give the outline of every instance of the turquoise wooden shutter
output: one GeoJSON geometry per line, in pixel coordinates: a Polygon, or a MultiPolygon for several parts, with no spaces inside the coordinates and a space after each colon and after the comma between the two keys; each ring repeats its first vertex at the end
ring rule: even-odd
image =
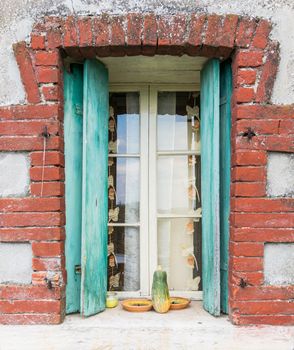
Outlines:
{"type": "Polygon", "coordinates": [[[83,129],[83,118],[82,114],[83,106],[83,65],[71,64],[71,72],[64,70],[64,128],[65,150],[65,189],[66,211],[66,239],[65,243],[66,265],[67,276],[66,295],[66,313],[72,313],[80,310],[81,275],[78,269],[81,263],[81,225],[82,203],[82,151],[83,129]]]}
{"type": "Polygon", "coordinates": [[[231,110],[230,106],[232,89],[232,75],[230,61],[224,61],[220,67],[220,263],[221,285],[221,311],[224,313],[228,313],[228,267],[229,225],[230,203],[230,169],[231,165],[230,160],[231,154],[230,150],[231,146],[230,144],[231,122],[231,110]]]}
{"type": "Polygon", "coordinates": [[[201,86],[200,90],[201,96],[201,179],[202,205],[202,256],[203,270],[202,274],[203,290],[203,304],[205,309],[213,315],[220,315],[220,232],[219,201],[219,188],[220,184],[219,167],[220,163],[219,146],[220,137],[219,132],[220,123],[219,108],[219,86],[220,64],[218,59],[213,59],[208,61],[201,72],[201,86]]]}
{"type": "Polygon", "coordinates": [[[84,66],[84,99],[83,150],[83,188],[82,211],[82,274],[81,313],[85,316],[93,315],[105,309],[105,305],[107,288],[107,234],[108,212],[107,192],[108,182],[107,172],[108,170],[108,124],[109,102],[108,72],[105,66],[100,62],[96,60],[86,60],[84,66]]]}

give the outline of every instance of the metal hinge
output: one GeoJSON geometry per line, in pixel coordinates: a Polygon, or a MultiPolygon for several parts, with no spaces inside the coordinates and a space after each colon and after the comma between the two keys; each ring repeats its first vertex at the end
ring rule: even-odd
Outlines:
{"type": "Polygon", "coordinates": [[[81,265],[75,265],[75,273],[77,274],[81,274],[81,265]]]}

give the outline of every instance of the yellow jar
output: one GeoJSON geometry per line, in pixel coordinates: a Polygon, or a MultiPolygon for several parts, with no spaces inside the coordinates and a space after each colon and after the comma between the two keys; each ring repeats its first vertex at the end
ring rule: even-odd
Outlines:
{"type": "Polygon", "coordinates": [[[115,308],[118,304],[118,297],[116,292],[108,292],[107,294],[106,303],[106,307],[109,308],[115,308]]]}

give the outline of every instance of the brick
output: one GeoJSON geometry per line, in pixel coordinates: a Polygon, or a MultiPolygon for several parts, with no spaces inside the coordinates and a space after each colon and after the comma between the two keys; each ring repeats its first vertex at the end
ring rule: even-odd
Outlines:
{"type": "Polygon", "coordinates": [[[234,46],[236,31],[237,26],[238,22],[238,16],[236,15],[226,15],[223,20],[223,24],[219,31],[218,35],[217,40],[219,46],[229,48],[233,48],[234,46]]]}
{"type": "Polygon", "coordinates": [[[53,136],[58,134],[60,129],[60,123],[56,121],[49,121],[51,122],[41,121],[0,121],[0,135],[23,136],[40,136],[43,132],[46,126],[49,134],[53,136]]]}
{"type": "Polygon", "coordinates": [[[263,19],[259,21],[254,37],[252,42],[252,46],[259,49],[265,49],[267,45],[268,39],[269,34],[271,30],[271,26],[269,22],[270,21],[264,20],[263,19]]]}
{"type": "Polygon", "coordinates": [[[180,47],[180,51],[183,48],[186,40],[186,30],[187,28],[186,15],[178,15],[173,18],[172,26],[171,39],[171,45],[180,47]]]}
{"type": "Polygon", "coordinates": [[[115,46],[124,47],[125,45],[125,37],[124,24],[125,20],[124,16],[115,16],[111,18],[110,25],[110,44],[111,46],[115,46]]]}
{"type": "Polygon", "coordinates": [[[256,93],[256,102],[270,102],[270,100],[278,68],[280,59],[279,54],[279,49],[277,43],[272,43],[269,48],[267,54],[265,63],[263,67],[256,93]]]}
{"type": "Polygon", "coordinates": [[[233,256],[254,257],[263,257],[264,253],[264,247],[263,243],[249,242],[231,242],[230,245],[230,255],[233,256]]]}
{"type": "Polygon", "coordinates": [[[158,48],[162,50],[163,50],[163,47],[168,47],[171,45],[172,25],[172,20],[170,16],[159,16],[157,20],[158,28],[158,48]]]}
{"type": "Polygon", "coordinates": [[[44,50],[45,48],[45,36],[41,35],[33,34],[31,36],[31,48],[34,50],[44,50]]]}
{"type": "Polygon", "coordinates": [[[64,243],[62,242],[32,242],[32,246],[33,254],[34,256],[45,257],[55,257],[60,256],[64,254],[64,243]]]}
{"type": "Polygon", "coordinates": [[[249,51],[237,51],[236,55],[233,61],[233,66],[242,67],[257,67],[262,65],[263,63],[263,52],[257,51],[251,51],[247,50],[249,51]]]}
{"type": "Polygon", "coordinates": [[[270,134],[278,134],[279,127],[280,121],[278,120],[272,120],[268,119],[266,120],[262,120],[244,119],[246,120],[241,120],[237,121],[237,127],[236,129],[237,133],[241,133],[245,131],[249,128],[250,128],[257,134],[265,134],[263,135],[270,134]]]}
{"type": "Polygon", "coordinates": [[[61,314],[47,313],[49,314],[40,314],[36,313],[32,314],[23,313],[21,314],[17,313],[15,314],[0,314],[0,324],[6,325],[10,324],[17,325],[24,325],[31,324],[29,325],[48,324],[60,324],[63,320],[63,315],[61,314]]]}
{"type": "Polygon", "coordinates": [[[247,18],[241,18],[239,24],[236,35],[236,39],[235,42],[236,46],[243,47],[249,47],[250,44],[254,33],[255,32],[256,24],[254,20],[247,18]]]}
{"type": "Polygon", "coordinates": [[[64,240],[65,236],[64,228],[58,227],[52,227],[48,228],[42,227],[22,227],[20,228],[0,228],[0,241],[5,242],[19,242],[35,240],[37,241],[44,240],[51,241],[60,240],[64,240]]]}
{"type": "Polygon", "coordinates": [[[46,101],[58,101],[59,97],[59,93],[57,84],[52,86],[42,86],[42,89],[41,89],[43,96],[46,101]]]}
{"type": "Polygon", "coordinates": [[[61,33],[59,29],[53,29],[47,32],[47,45],[48,49],[54,49],[58,48],[62,46],[62,37],[61,33]]]}
{"type": "Polygon", "coordinates": [[[261,197],[265,196],[266,192],[266,187],[264,182],[237,182],[232,185],[234,189],[234,195],[237,197],[261,197]]]}
{"type": "Polygon", "coordinates": [[[294,119],[292,120],[281,120],[279,126],[279,134],[284,135],[293,135],[294,133],[294,119]]]}
{"type": "Polygon", "coordinates": [[[289,136],[264,135],[260,135],[253,138],[250,142],[242,136],[237,136],[235,140],[235,146],[240,149],[247,150],[273,151],[282,152],[294,152],[294,142],[293,137],[289,136]]]}
{"type": "Polygon", "coordinates": [[[215,46],[213,47],[219,46],[219,44],[218,40],[219,40],[218,36],[221,26],[222,17],[214,14],[207,16],[207,27],[203,41],[203,44],[209,46],[215,46]]]}
{"type": "Polygon", "coordinates": [[[27,300],[50,299],[60,299],[63,293],[61,288],[57,288],[49,289],[43,286],[21,285],[0,285],[0,300],[27,300]]]}
{"type": "MultiPolygon", "coordinates": [[[[59,196],[63,196],[64,194],[64,183],[62,182],[48,182],[43,184],[43,197],[59,196]]],[[[32,195],[39,196],[41,195],[41,183],[32,183],[31,186],[31,191],[32,195]]]]}
{"type": "MultiPolygon", "coordinates": [[[[45,165],[65,166],[64,165],[64,154],[60,152],[56,151],[48,152],[47,150],[45,157],[45,165]]],[[[43,166],[43,156],[44,156],[43,152],[34,152],[30,154],[31,158],[31,165],[34,166],[43,166]]]]}
{"type": "Polygon", "coordinates": [[[62,265],[62,259],[60,258],[33,258],[32,263],[32,269],[35,271],[57,271],[61,269],[62,265]]]}
{"type": "Polygon", "coordinates": [[[64,204],[61,198],[0,198],[0,212],[30,212],[57,211],[64,210],[64,204]]]}
{"type": "MultiPolygon", "coordinates": [[[[44,137],[26,137],[20,136],[18,137],[4,136],[0,138],[0,151],[38,151],[43,150],[44,146],[44,137]]],[[[53,136],[48,139],[46,146],[46,150],[61,150],[63,143],[63,139],[57,136],[53,136]]]]}
{"type": "Polygon", "coordinates": [[[267,325],[285,325],[283,326],[289,325],[289,326],[294,324],[294,316],[292,315],[252,315],[248,316],[240,316],[235,324],[242,325],[260,325],[258,324],[267,325]]]}
{"type": "Polygon", "coordinates": [[[135,13],[131,13],[126,16],[127,25],[126,32],[126,45],[124,51],[128,56],[135,56],[140,55],[142,54],[143,26],[143,16],[140,14],[135,13]]]}
{"type": "Polygon", "coordinates": [[[278,314],[290,314],[288,315],[294,314],[294,301],[274,301],[235,301],[233,304],[233,308],[238,308],[240,313],[244,315],[248,314],[249,315],[255,314],[255,315],[278,314]]]}
{"type": "Polygon", "coordinates": [[[59,75],[59,71],[56,69],[47,67],[39,66],[37,69],[37,79],[39,83],[57,83],[58,81],[59,75]]]}
{"type": "Polygon", "coordinates": [[[26,46],[26,42],[20,42],[12,46],[15,56],[20,72],[21,78],[26,92],[28,103],[40,103],[40,96],[39,91],[33,66],[30,54],[26,46]]]}
{"type": "Polygon", "coordinates": [[[241,228],[231,228],[232,236],[233,240],[243,242],[247,241],[258,242],[294,242],[294,229],[290,228],[289,229],[285,228],[284,229],[276,228],[252,228],[245,227],[241,228]]]}
{"type": "Polygon", "coordinates": [[[266,105],[265,106],[259,105],[248,105],[246,106],[239,106],[234,109],[236,113],[236,118],[239,119],[289,119],[294,118],[294,106],[288,106],[266,105]]]}
{"type": "MultiPolygon", "coordinates": [[[[264,280],[263,277],[263,273],[260,271],[256,272],[248,271],[238,271],[234,270],[231,275],[230,281],[231,279],[233,284],[240,285],[241,281],[241,279],[249,286],[258,286],[262,285],[264,280]]],[[[234,258],[237,259],[259,259],[257,258],[250,258],[246,257],[248,258],[234,258]]],[[[243,263],[242,268],[244,265],[243,263]]]]}
{"type": "Polygon", "coordinates": [[[292,299],[294,294],[294,286],[278,286],[280,287],[272,286],[262,286],[258,287],[254,286],[246,286],[244,289],[239,286],[234,286],[230,288],[230,293],[231,297],[235,300],[241,301],[252,300],[273,300],[278,299],[283,300],[288,299],[292,299]]]}
{"type": "Polygon", "coordinates": [[[45,30],[47,34],[47,48],[50,49],[54,49],[62,46],[62,30],[64,22],[64,19],[61,17],[49,17],[45,18],[45,26],[46,26],[45,30]]]}
{"type": "Polygon", "coordinates": [[[64,47],[71,47],[78,46],[78,37],[77,26],[76,21],[74,16],[68,16],[64,24],[64,32],[63,43],[64,47]]]}
{"type": "Polygon", "coordinates": [[[256,70],[255,70],[241,69],[243,70],[238,70],[236,82],[235,86],[250,85],[251,85],[255,84],[256,78],[256,70]]]}
{"type": "Polygon", "coordinates": [[[144,16],[143,31],[143,47],[142,51],[144,55],[151,55],[155,54],[156,47],[157,45],[157,22],[156,18],[154,14],[148,14],[144,16]]]}
{"type": "Polygon", "coordinates": [[[97,46],[108,46],[110,43],[110,35],[109,24],[110,20],[108,16],[107,15],[104,15],[97,17],[94,19],[93,28],[93,33],[96,47],[97,46]]]}
{"type": "Polygon", "coordinates": [[[60,167],[44,167],[44,169],[41,165],[41,167],[34,167],[30,169],[30,176],[31,180],[36,182],[39,181],[55,181],[64,180],[64,169],[60,167]]]}
{"type": "Polygon", "coordinates": [[[251,272],[262,271],[263,269],[263,259],[259,257],[231,257],[231,266],[233,270],[243,272],[251,272]]]}
{"type": "Polygon", "coordinates": [[[241,227],[264,228],[293,228],[294,224],[294,213],[256,213],[252,214],[246,213],[234,213],[235,227],[241,227]]]}
{"type": "Polygon", "coordinates": [[[190,29],[187,42],[189,49],[189,51],[192,51],[192,53],[197,54],[197,52],[200,52],[200,48],[202,44],[203,36],[203,31],[204,25],[206,21],[206,15],[204,14],[199,15],[193,14],[191,15],[190,24],[190,29]]]}
{"type": "Polygon", "coordinates": [[[78,29],[79,33],[79,46],[83,47],[86,46],[92,46],[93,44],[92,24],[92,18],[86,17],[78,19],[77,24],[78,29]]]}
{"type": "Polygon", "coordinates": [[[234,98],[237,103],[253,102],[255,94],[253,88],[245,87],[240,87],[236,89],[235,90],[233,93],[234,98]]]}
{"type": "Polygon", "coordinates": [[[6,301],[0,300],[0,314],[4,313],[8,314],[19,313],[61,313],[61,300],[37,300],[39,301],[31,300],[12,300],[6,301]]]}
{"type": "Polygon", "coordinates": [[[59,60],[59,56],[57,51],[47,52],[49,51],[37,51],[35,55],[35,64],[38,66],[58,66],[59,60]]]}
{"type": "Polygon", "coordinates": [[[264,167],[236,167],[232,169],[232,173],[231,175],[232,181],[259,182],[264,182],[266,179],[266,168],[264,167]]]}
{"type": "Polygon", "coordinates": [[[269,213],[278,212],[294,212],[294,199],[290,198],[283,198],[279,199],[273,198],[236,198],[234,201],[234,210],[244,212],[271,212],[269,213]]]}
{"type": "Polygon", "coordinates": [[[13,213],[0,213],[0,227],[15,227],[38,226],[62,226],[64,223],[64,217],[63,213],[59,212],[48,212],[28,213],[17,212],[13,213]]]}
{"type": "Polygon", "coordinates": [[[28,119],[41,119],[58,118],[59,108],[58,104],[52,104],[50,105],[25,105],[13,106],[9,108],[3,108],[2,111],[0,109],[0,119],[2,120],[13,119],[17,120],[28,119]]]}
{"type": "Polygon", "coordinates": [[[234,156],[233,159],[234,160],[233,165],[255,165],[259,166],[268,164],[267,163],[267,157],[266,152],[262,151],[253,151],[243,150],[241,151],[237,151],[234,156]]]}

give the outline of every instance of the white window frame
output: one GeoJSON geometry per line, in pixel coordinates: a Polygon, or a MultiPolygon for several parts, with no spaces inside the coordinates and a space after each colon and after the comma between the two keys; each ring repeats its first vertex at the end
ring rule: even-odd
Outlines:
{"type": "MultiPolygon", "coordinates": [[[[135,292],[118,292],[119,299],[122,299],[131,297],[150,296],[151,292],[153,273],[157,266],[158,257],[157,252],[157,216],[156,195],[157,171],[156,167],[157,163],[157,100],[158,92],[163,91],[200,91],[200,84],[111,84],[109,90],[111,92],[139,92],[140,96],[140,154],[131,156],[140,156],[140,222],[134,225],[124,224],[110,224],[113,226],[135,226],[140,227],[140,290],[135,292]]],[[[181,296],[190,298],[194,300],[202,300],[203,291],[170,291],[170,296],[181,296]]],[[[160,215],[160,217],[176,218],[183,217],[190,217],[195,218],[195,216],[179,215],[160,215]]],[[[199,152],[192,151],[188,152],[180,151],[175,154],[200,155],[199,152]]],[[[164,154],[174,154],[176,152],[164,152],[164,154]]],[[[128,156],[130,155],[119,155],[122,156],[128,156]]]]}
{"type": "Polygon", "coordinates": [[[119,154],[119,157],[139,157],[140,161],[140,222],[131,225],[127,224],[110,223],[109,226],[120,226],[127,227],[134,226],[140,228],[140,290],[136,291],[118,292],[118,296],[120,299],[129,298],[134,298],[142,296],[149,296],[149,283],[148,279],[149,271],[149,264],[145,262],[148,261],[149,244],[148,239],[148,186],[141,186],[146,183],[145,174],[148,173],[148,104],[148,85],[134,85],[117,84],[109,86],[109,92],[139,92],[140,118],[140,153],[135,155],[124,154],[124,155],[119,154]]]}

